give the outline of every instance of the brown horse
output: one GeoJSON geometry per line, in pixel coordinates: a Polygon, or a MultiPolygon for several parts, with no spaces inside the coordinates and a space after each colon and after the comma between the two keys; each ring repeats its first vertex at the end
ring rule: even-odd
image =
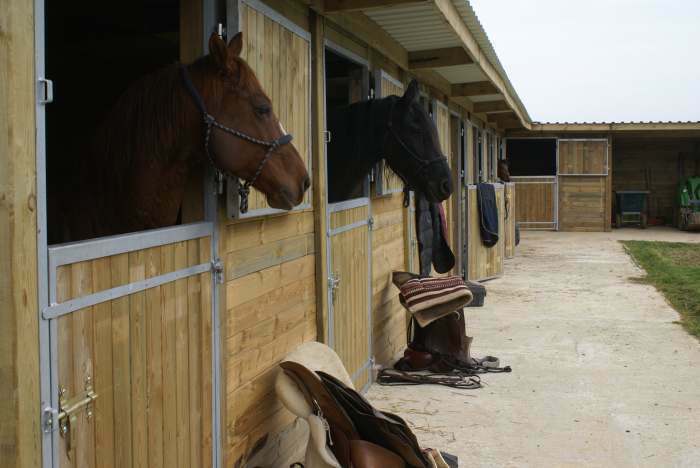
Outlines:
{"type": "Polygon", "coordinates": [[[510,182],[510,178],[509,165],[507,160],[498,160],[497,175],[500,180],[504,182],[510,182]]]}
{"type": "Polygon", "coordinates": [[[49,243],[70,241],[168,226],[176,224],[184,196],[186,184],[191,175],[210,163],[221,171],[251,182],[252,186],[264,193],[270,206],[288,210],[301,202],[310,182],[305,166],[298,152],[285,136],[268,98],[250,67],[239,57],[243,39],[239,32],[227,45],[218,35],[212,34],[209,41],[210,54],[185,67],[172,65],[140,79],[121,96],[96,134],[75,181],[63,185],[61,192],[49,196],[49,243]],[[208,141],[203,112],[214,122],[208,141]]]}

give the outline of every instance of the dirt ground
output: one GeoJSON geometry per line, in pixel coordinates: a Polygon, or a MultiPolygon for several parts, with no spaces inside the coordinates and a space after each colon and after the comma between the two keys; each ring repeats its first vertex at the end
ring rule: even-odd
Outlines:
{"type": "Polygon", "coordinates": [[[395,412],[408,419],[422,444],[458,455],[462,467],[566,467],[570,466],[603,467],[700,467],[700,343],[674,322],[679,317],[654,288],[629,280],[642,274],[625,253],[617,239],[634,239],[700,242],[700,236],[662,228],[643,230],[628,228],[607,233],[574,233],[524,232],[515,258],[506,261],[504,277],[487,283],[486,307],[467,309],[468,334],[475,337],[473,355],[497,355],[503,363],[513,366],[513,373],[486,375],[484,388],[470,391],[431,386],[390,388],[374,385],[368,394],[371,401],[381,408],[395,412]]]}

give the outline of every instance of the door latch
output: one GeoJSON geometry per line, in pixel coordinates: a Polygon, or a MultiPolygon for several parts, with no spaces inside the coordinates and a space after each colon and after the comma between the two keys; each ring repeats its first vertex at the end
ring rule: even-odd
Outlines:
{"type": "Polygon", "coordinates": [[[219,258],[215,258],[215,259],[211,261],[211,270],[215,280],[217,284],[223,284],[224,280],[224,268],[222,263],[219,258]]]}
{"type": "Polygon", "coordinates": [[[331,292],[332,300],[333,304],[335,302],[337,291],[340,281],[340,275],[338,272],[334,272],[329,275],[328,280],[328,287],[331,292]]]}
{"type": "Polygon", "coordinates": [[[67,391],[64,387],[59,390],[59,409],[56,416],[60,436],[66,440],[66,453],[69,460],[71,459],[74,448],[75,428],[78,413],[84,409],[87,421],[91,419],[93,415],[93,404],[99,395],[93,389],[91,377],[87,376],[85,383],[85,389],[80,393],[70,398],[66,395],[67,391]]]}

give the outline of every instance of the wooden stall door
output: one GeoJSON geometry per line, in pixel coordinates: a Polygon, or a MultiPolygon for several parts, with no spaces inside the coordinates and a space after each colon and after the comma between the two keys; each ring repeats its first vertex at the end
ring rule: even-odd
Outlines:
{"type": "Polygon", "coordinates": [[[498,277],[503,274],[503,264],[505,247],[504,230],[505,218],[504,185],[495,183],[496,199],[499,215],[499,241],[494,247],[485,247],[481,240],[479,211],[476,186],[469,186],[467,192],[467,206],[469,219],[467,224],[469,241],[468,246],[467,280],[484,280],[498,277]]]}
{"type": "Polygon", "coordinates": [[[348,209],[336,209],[330,206],[329,231],[330,235],[329,244],[330,249],[329,282],[330,296],[329,300],[330,316],[329,323],[330,329],[329,337],[331,345],[343,362],[357,389],[363,389],[370,383],[371,365],[371,317],[370,302],[371,280],[370,269],[369,204],[360,199],[359,206],[348,209]]]}
{"type": "Polygon", "coordinates": [[[522,230],[555,230],[557,226],[557,176],[512,176],[511,180],[515,186],[515,197],[518,201],[514,210],[515,221],[522,230]]]}
{"type": "MultiPolygon", "coordinates": [[[[327,204],[328,231],[328,290],[329,297],[328,338],[330,346],[336,351],[352,379],[356,389],[363,391],[371,384],[372,365],[372,332],[371,300],[372,286],[371,263],[371,240],[370,236],[371,224],[369,182],[369,175],[366,180],[363,197],[327,204]]],[[[367,98],[369,90],[369,71],[365,59],[328,39],[326,47],[358,65],[347,82],[349,91],[348,99],[350,104],[367,98]]]]}
{"type": "Polygon", "coordinates": [[[131,285],[169,273],[196,267],[196,273],[137,292],[67,313],[55,318],[57,331],[57,373],[60,399],[70,401],[92,389],[96,396],[93,402],[77,410],[68,430],[59,430],[58,453],[60,467],[212,467],[212,461],[212,279],[209,267],[212,239],[208,236],[60,266],[56,270],[56,301],[61,304],[120,286],[131,285]]]}
{"type": "Polygon", "coordinates": [[[559,221],[558,226],[561,231],[592,231],[601,232],[606,230],[607,181],[608,175],[608,142],[604,139],[592,139],[588,140],[572,139],[559,139],[558,144],[558,166],[559,198],[558,203],[559,221]]]}

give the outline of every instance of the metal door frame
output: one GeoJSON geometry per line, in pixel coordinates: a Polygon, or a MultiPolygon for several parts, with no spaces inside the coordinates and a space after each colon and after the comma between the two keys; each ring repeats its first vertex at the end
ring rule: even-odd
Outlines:
{"type": "MultiPolygon", "coordinates": [[[[331,237],[337,234],[366,226],[368,231],[368,244],[367,248],[368,276],[367,280],[368,296],[367,312],[368,328],[367,361],[354,374],[350,376],[353,381],[364,372],[368,372],[367,385],[360,391],[364,391],[371,385],[373,376],[372,371],[374,360],[372,349],[373,334],[372,313],[372,228],[373,220],[371,211],[370,180],[369,174],[366,179],[364,192],[365,196],[334,203],[328,203],[328,181],[326,177],[326,193],[324,210],[327,222],[326,234],[327,238],[326,247],[326,264],[329,277],[327,292],[328,314],[327,327],[328,345],[333,349],[335,344],[334,321],[333,288],[333,279],[331,237]],[[332,229],[330,221],[332,213],[362,206],[367,206],[367,219],[340,228],[332,229]]],[[[324,72],[323,89],[326,133],[328,115],[326,104],[326,52],[330,51],[364,68],[365,74],[363,81],[363,94],[369,99],[369,61],[353,52],[324,37],[323,68],[324,72]]],[[[328,147],[328,140],[324,142],[324,155],[327,169],[328,147]]]]}
{"type": "MultiPolygon", "coordinates": [[[[43,468],[58,468],[60,462],[59,449],[61,443],[55,417],[59,404],[58,377],[58,330],[56,318],[86,306],[107,301],[168,282],[213,270],[214,261],[218,259],[217,190],[213,170],[208,167],[203,184],[203,196],[205,221],[191,224],[52,246],[48,247],[47,234],[46,140],[46,118],[45,105],[52,101],[51,82],[47,80],[45,66],[45,0],[34,0],[35,77],[36,93],[35,115],[36,124],[37,262],[37,292],[39,323],[40,400],[37,410],[42,430],[41,447],[41,459],[43,468]],[[90,258],[95,258],[202,237],[211,237],[211,262],[197,265],[135,283],[131,283],[57,305],[55,301],[55,271],[58,266],[90,258]]],[[[214,468],[222,467],[221,424],[221,334],[218,275],[213,271],[211,277],[212,363],[212,464],[214,468]]],[[[204,24],[202,42],[206,54],[209,34],[217,23],[216,0],[203,0],[204,24]]]]}
{"type": "MultiPolygon", "coordinates": [[[[504,155],[507,159],[507,145],[509,140],[554,140],[556,144],[555,155],[555,174],[547,176],[511,176],[511,179],[516,179],[521,177],[549,179],[550,178],[554,180],[554,185],[553,222],[547,222],[542,224],[554,224],[550,229],[549,227],[528,229],[527,230],[551,230],[558,231],[559,229],[559,171],[559,138],[555,136],[540,136],[536,137],[503,137],[504,149],[504,155]]],[[[518,182],[521,183],[537,183],[535,182],[518,182]]],[[[532,222],[526,224],[540,224],[532,222]]],[[[511,180],[517,184],[517,180],[511,180]]]]}

